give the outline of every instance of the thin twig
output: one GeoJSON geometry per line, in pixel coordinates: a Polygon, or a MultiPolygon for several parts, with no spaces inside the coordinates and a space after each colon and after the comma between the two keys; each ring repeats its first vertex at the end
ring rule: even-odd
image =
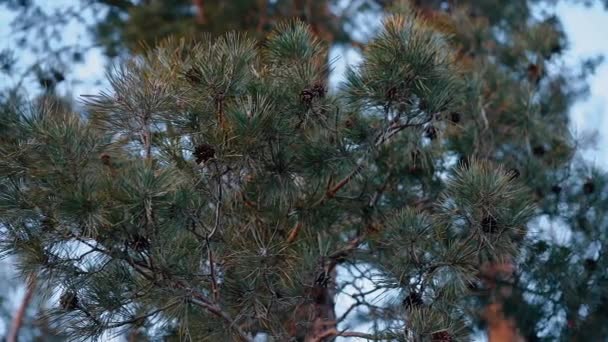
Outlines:
{"type": "Polygon", "coordinates": [[[392,172],[389,172],[385,180],[381,186],[377,190],[372,197],[369,203],[369,207],[371,208],[375,207],[377,203],[384,191],[385,191],[392,176],[392,172]]]}
{"type": "Polygon", "coordinates": [[[374,341],[386,340],[390,340],[390,338],[387,338],[370,334],[359,332],[349,331],[345,331],[339,332],[336,328],[332,328],[325,331],[321,334],[312,339],[311,342],[320,342],[329,337],[338,337],[336,336],[345,337],[356,337],[374,341]]]}
{"type": "Polygon", "coordinates": [[[352,172],[340,181],[333,187],[327,192],[326,196],[330,198],[334,197],[338,191],[351,181],[355,176],[365,168],[364,164],[359,164],[352,172]]]}
{"type": "MultiPolygon", "coordinates": [[[[431,114],[427,119],[421,122],[411,123],[408,121],[404,123],[400,123],[398,119],[392,122],[387,129],[378,134],[374,141],[374,149],[386,143],[394,136],[406,128],[423,126],[431,121],[433,116],[431,114]]],[[[314,204],[313,206],[321,205],[327,198],[335,197],[336,193],[345,186],[359,173],[365,169],[366,166],[362,158],[354,170],[328,190],[321,199],[314,204]]]]}
{"type": "Polygon", "coordinates": [[[179,302],[173,302],[161,308],[157,309],[145,314],[138,316],[135,317],[131,319],[119,322],[109,323],[108,328],[113,329],[113,328],[117,328],[128,324],[135,323],[136,323],[142,320],[167,310],[172,307],[176,306],[179,302]]]}
{"type": "Polygon", "coordinates": [[[341,249],[333,253],[329,256],[329,260],[326,266],[326,274],[332,273],[338,263],[338,260],[343,258],[357,248],[363,241],[365,236],[364,232],[349,241],[347,245],[341,249]]]}
{"type": "Polygon", "coordinates": [[[390,338],[386,338],[381,336],[375,336],[370,334],[358,332],[352,332],[344,331],[346,332],[341,332],[337,334],[337,336],[346,337],[357,337],[375,341],[386,340],[390,340],[390,338]]]}
{"type": "Polygon", "coordinates": [[[204,308],[211,313],[221,318],[229,324],[230,328],[239,334],[244,340],[249,342],[253,342],[253,340],[246,332],[241,329],[231,317],[218,306],[214,304],[209,303],[207,300],[198,298],[192,298],[191,301],[192,303],[204,308]]]}
{"type": "MultiPolygon", "coordinates": [[[[204,295],[180,281],[175,281],[174,287],[182,289],[193,295],[193,298],[190,299],[190,302],[203,308],[215,315],[221,318],[230,324],[230,328],[236,331],[245,341],[252,342],[253,340],[235,323],[233,319],[216,304],[212,302],[204,295]]],[[[154,279],[147,273],[152,271],[144,265],[124,259],[133,266],[135,270],[146,278],[154,282],[154,279]]]]}
{"type": "Polygon", "coordinates": [[[219,291],[216,277],[215,270],[213,255],[209,241],[209,238],[206,239],[208,254],[208,258],[210,266],[211,285],[212,289],[213,297],[216,303],[217,302],[219,301],[219,291]]]}
{"type": "Polygon", "coordinates": [[[220,173],[216,162],[216,171],[218,174],[217,192],[217,196],[215,218],[214,226],[210,233],[208,234],[207,239],[211,239],[218,229],[220,225],[221,207],[223,193],[222,192],[222,181],[221,177],[222,177],[220,173]]]}
{"type": "Polygon", "coordinates": [[[352,311],[356,308],[364,304],[359,300],[357,299],[355,303],[354,303],[337,319],[336,320],[337,323],[339,323],[345,320],[352,311]]]}

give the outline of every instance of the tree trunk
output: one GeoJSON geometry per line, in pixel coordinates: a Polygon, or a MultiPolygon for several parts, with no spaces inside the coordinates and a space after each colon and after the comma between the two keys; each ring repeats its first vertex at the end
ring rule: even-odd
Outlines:
{"type": "Polygon", "coordinates": [[[33,297],[36,286],[36,278],[33,274],[28,278],[28,282],[25,294],[20,306],[16,312],[12,322],[10,330],[6,340],[8,342],[17,342],[20,329],[22,327],[25,314],[30,303],[33,297]]]}
{"type": "Polygon", "coordinates": [[[206,24],[206,18],[204,8],[204,0],[193,0],[192,2],[194,6],[196,9],[196,22],[199,24],[206,24]]]}
{"type": "Polygon", "coordinates": [[[493,300],[485,308],[483,312],[483,317],[488,324],[487,331],[488,342],[524,342],[525,340],[520,334],[514,319],[504,316],[503,303],[505,299],[511,295],[511,287],[502,285],[499,288],[496,283],[496,279],[511,279],[516,267],[510,262],[490,264],[482,267],[481,277],[484,281],[484,285],[493,292],[493,300]]]}

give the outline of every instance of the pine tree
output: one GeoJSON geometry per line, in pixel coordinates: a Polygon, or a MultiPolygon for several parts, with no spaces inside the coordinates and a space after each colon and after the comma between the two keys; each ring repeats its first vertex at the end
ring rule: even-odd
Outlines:
{"type": "Polygon", "coordinates": [[[372,339],[449,341],[464,339],[484,321],[491,339],[503,328],[528,340],[601,339],[606,335],[604,244],[605,176],[574,157],[578,141],[569,135],[567,109],[585,91],[581,82],[595,64],[591,61],[579,72],[551,68],[567,44],[557,18],[532,18],[529,1],[444,3],[440,1],[413,2],[419,12],[402,3],[393,9],[402,14],[386,19],[383,31],[363,49],[363,63],[350,71],[339,92],[327,89],[326,47],[304,25],[293,23],[281,25],[263,45],[236,34],[196,41],[171,40],[117,68],[110,76],[111,90],[87,99],[87,117],[48,105],[3,112],[2,128],[11,133],[1,144],[2,202],[0,206],[5,252],[14,254],[24,275],[36,274],[57,308],[47,315],[52,324],[75,339],[130,330],[167,339],[247,340],[262,334],[280,340],[324,341],[339,335],[372,339]],[[557,222],[555,228],[572,236],[565,243],[551,239],[542,220],[557,222]],[[371,323],[371,330],[362,333],[345,325],[371,323]],[[347,297],[352,305],[342,317],[335,314],[347,297]]]}
{"type": "Polygon", "coordinates": [[[264,51],[257,51],[255,42],[236,33],[191,44],[184,40],[168,42],[118,68],[110,75],[111,91],[87,98],[89,119],[41,107],[20,115],[10,124],[19,135],[15,143],[3,145],[3,171],[2,221],[7,230],[5,250],[17,254],[22,273],[35,273],[58,300],[57,307],[48,314],[54,323],[72,338],[100,337],[106,330],[150,326],[161,335],[175,329],[178,336],[212,340],[249,339],[261,333],[283,341],[290,338],[317,341],[356,333],[337,330],[334,303],[335,292],[364,275],[342,280],[335,277],[337,264],[369,263],[379,272],[374,282],[378,289],[395,289],[404,297],[416,294],[429,303],[406,306],[387,303],[380,319],[387,325],[374,334],[392,338],[458,336],[466,331],[465,307],[459,304],[480,263],[515,255],[523,227],[532,212],[524,190],[503,168],[475,160],[452,175],[431,213],[407,207],[407,201],[416,196],[416,186],[401,184],[414,145],[430,158],[434,144],[421,144],[421,138],[441,113],[455,110],[462,102],[463,84],[447,41],[421,20],[411,15],[388,18],[380,35],[367,47],[364,64],[350,72],[343,92],[328,94],[324,81],[326,50],[302,23],[283,24],[269,39],[264,51]]]}

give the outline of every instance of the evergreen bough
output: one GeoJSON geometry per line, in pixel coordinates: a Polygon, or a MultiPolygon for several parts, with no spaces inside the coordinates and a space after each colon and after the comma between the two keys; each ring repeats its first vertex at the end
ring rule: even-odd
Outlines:
{"type": "Polygon", "coordinates": [[[267,336],[270,340],[323,341],[338,336],[405,341],[445,341],[466,339],[478,314],[471,300],[480,281],[479,269],[516,259],[533,211],[529,195],[514,173],[486,160],[466,159],[454,166],[444,161],[441,118],[472,105],[479,94],[473,79],[461,71],[447,39],[414,14],[387,18],[381,33],[365,48],[362,64],[350,70],[339,92],[327,91],[327,49],[299,22],[284,23],[262,44],[233,32],[216,39],[206,36],[196,41],[170,40],[115,68],[109,75],[110,91],[86,98],[87,117],[47,104],[3,112],[1,129],[12,133],[0,139],[0,217],[3,255],[14,254],[23,275],[34,275],[56,306],[47,313],[52,325],[76,341],[137,328],[152,338],[225,341],[267,336]],[[355,300],[351,309],[366,308],[364,316],[335,316],[336,296],[348,295],[355,300]],[[367,333],[337,325],[343,321],[373,323],[367,333]]]}

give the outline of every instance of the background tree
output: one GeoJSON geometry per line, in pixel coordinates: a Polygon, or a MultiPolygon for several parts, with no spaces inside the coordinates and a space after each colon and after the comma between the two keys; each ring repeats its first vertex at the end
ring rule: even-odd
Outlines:
{"type": "MultiPolygon", "coordinates": [[[[451,172],[456,160],[466,161],[471,156],[504,164],[510,177],[518,176],[535,194],[537,220],[530,224],[531,229],[517,244],[521,250],[503,279],[495,279],[496,266],[481,274],[468,274],[472,289],[464,294],[450,288],[449,294],[461,294],[459,308],[469,308],[466,322],[485,320],[473,308],[498,308],[497,313],[513,316],[521,334],[532,340],[542,334],[547,340],[569,336],[597,338],[607,334],[601,326],[605,297],[602,252],[605,239],[603,227],[603,174],[581,165],[573,156],[579,142],[569,136],[567,111],[571,104],[584,93],[584,78],[593,68],[595,61],[588,62],[580,71],[552,70],[552,66],[565,47],[565,38],[556,18],[532,19],[529,1],[447,3],[430,1],[417,3],[428,28],[449,35],[449,45],[441,49],[455,52],[454,64],[462,70],[462,74],[447,73],[463,81],[448,94],[462,100],[445,109],[428,102],[406,82],[413,74],[425,81],[423,60],[414,58],[397,65],[385,49],[396,42],[380,39],[365,52],[366,64],[349,75],[347,85],[332,104],[331,97],[323,97],[323,108],[334,116],[336,107],[340,109],[338,121],[356,137],[348,136],[348,154],[336,156],[357,161],[361,154],[370,154],[363,167],[354,161],[355,177],[337,178],[325,183],[336,186],[347,180],[338,190],[347,192],[344,198],[331,198],[352,202],[346,207],[320,200],[330,223],[333,213],[351,212],[367,196],[378,201],[358,218],[364,223],[351,222],[348,228],[386,232],[386,241],[378,233],[373,237],[366,233],[362,241],[339,226],[331,228],[348,236],[333,236],[337,242],[321,238],[324,244],[309,258],[332,269],[331,252],[339,249],[337,259],[353,277],[378,279],[377,271],[384,277],[397,272],[401,275],[423,272],[410,284],[398,286],[397,297],[404,299],[400,312],[385,302],[380,309],[367,297],[357,293],[350,277],[322,292],[324,318],[331,320],[332,290],[342,299],[347,293],[355,299],[352,313],[367,313],[362,321],[376,320],[380,334],[393,333],[390,324],[403,328],[393,317],[415,317],[414,303],[435,309],[443,303],[455,303],[454,298],[435,298],[437,288],[419,288],[423,277],[428,276],[408,259],[399,259],[393,241],[407,247],[408,242],[399,240],[411,235],[398,231],[418,226],[411,224],[386,223],[385,216],[394,216],[394,209],[408,205],[431,215],[431,227],[445,225],[435,206],[447,190],[443,174],[451,172]],[[393,136],[380,153],[366,144],[384,127],[390,135],[390,122],[402,111],[412,115],[412,108],[420,109],[424,137],[408,135],[409,129],[393,136]],[[562,244],[552,240],[540,218],[559,222],[556,228],[572,237],[562,244]],[[442,114],[425,123],[423,114],[442,114]],[[399,270],[386,270],[381,265],[393,265],[399,270]],[[383,244],[389,244],[386,256],[382,251],[383,244]],[[408,70],[410,63],[416,66],[415,72],[408,70]],[[330,261],[318,261],[320,255],[330,261]]],[[[298,116],[303,128],[319,112],[314,108],[323,85],[322,76],[294,88],[301,105],[310,102],[311,114],[298,116]]],[[[283,172],[297,180],[291,195],[297,198],[298,192],[309,184],[299,160],[300,150],[285,151],[277,147],[280,159],[272,153],[266,158],[292,161],[280,167],[298,166],[283,172]]],[[[204,146],[189,142],[192,151],[199,147],[199,158],[219,153],[218,142],[205,141],[204,146]]],[[[477,219],[487,235],[501,225],[493,213],[477,219]]],[[[388,281],[368,290],[380,293],[396,286],[388,281]]],[[[311,227],[293,222],[294,239],[311,227]]],[[[226,101],[209,98],[207,105],[214,111],[226,101]]],[[[431,92],[441,99],[442,89],[433,77],[431,92]]],[[[283,193],[281,203],[289,203],[289,194],[281,188],[275,195],[283,193]]],[[[425,244],[424,236],[416,241],[424,251],[434,249],[425,244]]],[[[265,191],[254,188],[252,204],[265,191]]],[[[460,332],[454,324],[448,324],[451,336],[460,332]]],[[[350,170],[337,161],[332,170],[350,170]]],[[[320,170],[314,180],[330,176],[320,170]]],[[[318,60],[315,72],[326,73],[318,60]]],[[[481,191],[482,186],[476,183],[467,189],[481,191]]],[[[176,76],[161,75],[160,80],[174,80],[176,76]]],[[[419,216],[406,214],[398,216],[411,220],[419,216]]],[[[175,68],[187,74],[186,64],[175,68]]],[[[193,81],[200,77],[195,71],[189,76],[193,81]]],[[[276,177],[278,185],[291,183],[276,177]]],[[[323,141],[322,147],[336,145],[323,141]]],[[[151,152],[157,146],[149,142],[151,152]]],[[[401,301],[393,298],[393,307],[401,301]]],[[[403,7],[397,11],[411,12],[403,7]]],[[[435,275],[445,280],[447,275],[435,275]]],[[[304,305],[303,313],[311,307],[304,305]]]]}
{"type": "Polygon", "coordinates": [[[34,79],[43,89],[51,89],[67,80],[74,65],[82,62],[91,48],[102,48],[109,59],[141,52],[144,45],[153,46],[167,36],[194,37],[202,33],[222,34],[231,30],[245,31],[260,39],[266,36],[280,20],[299,18],[309,23],[316,35],[329,42],[359,45],[365,38],[357,29],[365,19],[366,14],[373,13],[377,15],[391,1],[369,0],[350,1],[346,6],[338,0],[310,1],[285,1],[252,0],[244,1],[192,0],[147,0],[143,1],[117,0],[74,1],[61,6],[49,6],[49,2],[30,0],[0,0],[0,4],[15,14],[15,20],[11,23],[12,31],[11,40],[15,43],[0,53],[0,63],[3,71],[15,80],[6,84],[18,88],[26,81],[34,79]],[[22,66],[15,54],[27,50],[38,58],[33,63],[22,66]],[[89,32],[91,36],[77,37],[65,36],[66,28],[86,27],[83,33],[89,32]]]}

